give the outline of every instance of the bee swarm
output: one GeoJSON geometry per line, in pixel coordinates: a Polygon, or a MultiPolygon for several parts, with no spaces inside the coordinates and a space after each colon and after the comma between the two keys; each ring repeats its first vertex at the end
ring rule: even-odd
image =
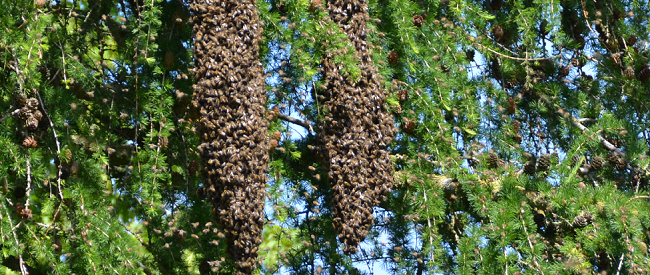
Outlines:
{"type": "Polygon", "coordinates": [[[203,164],[202,171],[206,186],[206,195],[210,198],[216,219],[221,225],[225,234],[230,256],[236,262],[238,274],[251,274],[256,267],[258,247],[262,240],[263,216],[264,202],[269,158],[268,153],[267,121],[265,117],[264,69],[259,61],[259,44],[262,40],[262,29],[255,1],[247,0],[236,1],[232,0],[213,2],[202,0],[194,0],[191,4],[194,40],[195,67],[194,72],[198,83],[194,86],[193,103],[200,113],[200,139],[202,143],[199,148],[203,164]]]}
{"type": "Polygon", "coordinates": [[[355,47],[361,75],[357,81],[339,71],[344,66],[334,63],[334,55],[328,55],[322,61],[323,80],[328,83],[322,92],[324,100],[323,105],[327,113],[319,123],[319,140],[321,150],[329,168],[329,181],[333,189],[333,203],[334,227],[338,231],[340,242],[344,244],[343,250],[347,255],[356,253],[358,244],[363,241],[373,223],[372,208],[380,203],[391,190],[393,182],[392,173],[392,165],[387,147],[396,131],[392,118],[385,109],[384,102],[386,97],[385,92],[380,86],[379,74],[372,63],[367,40],[367,23],[369,19],[366,1],[356,0],[329,1],[328,6],[330,19],[337,23],[355,47]]]}

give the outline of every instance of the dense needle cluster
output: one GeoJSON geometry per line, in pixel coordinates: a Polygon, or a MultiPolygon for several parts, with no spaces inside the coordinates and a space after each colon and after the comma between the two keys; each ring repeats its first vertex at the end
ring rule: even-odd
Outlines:
{"type": "Polygon", "coordinates": [[[262,31],[255,1],[247,0],[216,1],[194,0],[189,8],[193,14],[194,32],[195,74],[197,82],[194,88],[193,103],[200,112],[200,138],[202,143],[199,147],[203,162],[203,175],[206,194],[211,198],[216,218],[226,234],[229,254],[235,260],[239,274],[251,274],[256,265],[258,247],[262,240],[263,216],[266,176],[269,161],[267,131],[268,123],[264,117],[265,111],[265,97],[263,69],[259,60],[259,44],[262,39],[262,31]]]}
{"type": "Polygon", "coordinates": [[[333,54],[326,56],[322,62],[323,79],[327,84],[323,93],[325,114],[319,125],[319,141],[329,168],[329,181],[333,188],[333,204],[334,226],[339,233],[339,239],[344,245],[343,251],[347,254],[357,253],[357,244],[363,241],[373,221],[372,211],[391,189],[393,180],[392,175],[392,168],[387,147],[396,131],[392,118],[384,107],[385,93],[380,86],[379,75],[371,60],[367,39],[367,23],[369,19],[366,1],[358,0],[328,1],[329,16],[347,35],[350,41],[355,47],[361,75],[357,81],[348,75],[344,75],[341,71],[344,65],[335,63],[333,54]]]}

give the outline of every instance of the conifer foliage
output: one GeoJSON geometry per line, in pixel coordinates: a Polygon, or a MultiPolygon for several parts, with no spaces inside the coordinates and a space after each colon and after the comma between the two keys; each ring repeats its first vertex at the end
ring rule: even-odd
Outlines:
{"type": "Polygon", "coordinates": [[[507,0],[262,0],[258,1],[158,0],[0,0],[0,183],[0,274],[371,274],[382,270],[391,274],[649,274],[650,234],[650,81],[650,8],[646,0],[507,0]]]}

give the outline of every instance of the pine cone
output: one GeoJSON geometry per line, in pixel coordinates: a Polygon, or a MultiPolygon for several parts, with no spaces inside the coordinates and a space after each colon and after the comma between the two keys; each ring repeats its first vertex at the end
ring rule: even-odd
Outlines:
{"type": "Polygon", "coordinates": [[[550,30],[548,28],[548,21],[544,20],[540,23],[539,31],[540,35],[541,33],[543,37],[544,36],[548,35],[548,34],[550,30]]]}
{"type": "Polygon", "coordinates": [[[399,55],[396,51],[392,51],[388,53],[388,58],[387,56],[388,61],[391,66],[395,66],[399,64],[399,55]]]}
{"type": "Polygon", "coordinates": [[[318,10],[321,10],[322,8],[321,0],[311,0],[310,3],[310,5],[308,9],[310,13],[313,13],[318,10]]]}
{"type": "Polygon", "coordinates": [[[616,170],[621,171],[625,171],[627,167],[627,163],[625,159],[621,158],[617,158],[619,159],[615,162],[615,166],[616,170]]]}
{"type": "Polygon", "coordinates": [[[607,159],[610,164],[614,164],[616,163],[618,159],[618,155],[613,151],[609,151],[607,155],[607,159]]]}
{"type": "Polygon", "coordinates": [[[495,39],[500,42],[504,35],[504,33],[503,29],[499,25],[495,25],[493,28],[492,32],[495,39]]]}
{"type": "Polygon", "coordinates": [[[588,225],[588,220],[587,222],[586,218],[581,215],[577,215],[573,220],[572,224],[573,228],[582,228],[588,225]]]}
{"type": "Polygon", "coordinates": [[[507,102],[508,100],[508,108],[507,106],[508,113],[509,115],[513,115],[515,113],[516,109],[516,104],[515,100],[511,97],[508,97],[507,102]]]}
{"type": "Polygon", "coordinates": [[[604,161],[604,159],[603,158],[599,156],[596,156],[592,158],[591,163],[591,167],[594,171],[598,171],[602,169],[604,161]]]}
{"type": "Polygon", "coordinates": [[[558,75],[562,78],[563,78],[569,75],[571,67],[572,66],[561,66],[558,71],[558,75]]]}
{"type": "Polygon", "coordinates": [[[579,165],[577,166],[582,166],[583,163],[581,162],[580,161],[582,157],[581,155],[574,155],[571,160],[571,166],[574,166],[579,165]]]}
{"type": "Polygon", "coordinates": [[[31,136],[26,138],[25,138],[22,144],[24,146],[28,148],[36,148],[38,144],[36,140],[32,137],[31,136]]]}
{"type": "Polygon", "coordinates": [[[553,236],[558,232],[560,228],[560,224],[558,222],[554,222],[548,221],[545,227],[545,232],[547,236],[553,236]]]}
{"type": "Polygon", "coordinates": [[[637,77],[642,83],[646,83],[650,78],[650,70],[646,65],[639,73],[637,77]]]}
{"type": "Polygon", "coordinates": [[[31,112],[28,107],[22,107],[19,112],[18,115],[18,116],[21,120],[25,120],[29,117],[30,117],[32,113],[31,112]]]}
{"type": "Polygon", "coordinates": [[[488,168],[491,169],[497,168],[499,164],[499,159],[497,154],[493,152],[492,152],[490,153],[489,153],[487,162],[488,164],[488,168]]]}
{"type": "Polygon", "coordinates": [[[539,209],[535,215],[534,215],[533,219],[536,224],[538,227],[539,228],[544,227],[544,226],[546,223],[546,218],[544,212],[540,210],[539,209]]]}
{"type": "Polygon", "coordinates": [[[585,212],[583,215],[587,222],[591,223],[592,221],[593,223],[594,218],[595,218],[593,214],[590,212],[585,212]]]}
{"type": "Polygon", "coordinates": [[[400,103],[401,103],[405,102],[408,98],[408,91],[404,90],[400,90],[399,92],[398,90],[398,98],[400,103]]]}
{"type": "Polygon", "coordinates": [[[36,110],[32,113],[32,117],[35,118],[35,119],[40,121],[42,119],[43,115],[41,111],[37,110],[36,110]]]}
{"type": "Polygon", "coordinates": [[[39,104],[38,100],[35,98],[30,98],[27,100],[26,107],[33,111],[37,109],[39,105],[39,104]]]}
{"type": "Polygon", "coordinates": [[[540,171],[545,171],[549,169],[551,162],[551,155],[549,154],[545,154],[541,156],[539,160],[537,169],[540,171]]]}
{"type": "Polygon", "coordinates": [[[33,116],[29,116],[27,120],[25,126],[27,128],[31,131],[34,131],[38,129],[39,121],[35,118],[33,116]]]}
{"type": "Polygon", "coordinates": [[[627,66],[627,68],[623,71],[622,75],[627,79],[630,80],[635,78],[635,72],[633,67],[631,66],[627,66]]]}
{"type": "Polygon", "coordinates": [[[16,106],[20,106],[21,107],[26,105],[27,103],[27,95],[22,93],[18,93],[20,94],[17,94],[15,99],[16,101],[16,106]]]}
{"type": "Polygon", "coordinates": [[[520,131],[521,127],[521,123],[517,120],[513,120],[511,123],[514,132],[517,133],[520,131]]]}
{"type": "Polygon", "coordinates": [[[524,164],[523,171],[523,172],[529,175],[534,175],[536,171],[536,166],[535,168],[536,163],[537,162],[533,159],[528,161],[524,164]]]}
{"type": "Polygon", "coordinates": [[[637,41],[637,36],[633,34],[627,39],[626,44],[627,42],[627,46],[633,46],[637,41]]]}
{"type": "Polygon", "coordinates": [[[416,125],[412,120],[406,119],[402,126],[402,130],[406,133],[410,135],[414,135],[414,130],[416,126],[416,125]]]}
{"type": "Polygon", "coordinates": [[[281,140],[281,132],[279,131],[275,131],[272,136],[272,139],[274,139],[278,141],[281,140]]]}
{"type": "Polygon", "coordinates": [[[414,16],[413,17],[413,23],[417,28],[422,27],[422,26],[424,22],[424,18],[420,15],[416,15],[414,16]]]}
{"type": "Polygon", "coordinates": [[[470,60],[470,62],[474,61],[475,51],[472,49],[466,51],[466,56],[469,62],[470,60]]]}

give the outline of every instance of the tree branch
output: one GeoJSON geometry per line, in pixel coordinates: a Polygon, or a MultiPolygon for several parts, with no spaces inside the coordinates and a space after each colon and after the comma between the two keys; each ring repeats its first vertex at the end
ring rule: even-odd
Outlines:
{"type": "MultiPolygon", "coordinates": [[[[580,119],[578,119],[572,115],[568,112],[563,111],[557,106],[551,103],[551,102],[546,96],[540,95],[540,97],[549,107],[553,107],[555,112],[566,119],[570,120],[571,124],[575,127],[579,129],[584,132],[588,131],[589,129],[581,123],[580,119]]],[[[616,154],[620,158],[625,158],[626,154],[623,152],[600,135],[596,134],[597,139],[603,146],[607,150],[616,154]]],[[[633,172],[641,174],[646,175],[650,174],[649,172],[639,167],[632,166],[628,162],[625,167],[633,172]]]]}
{"type": "Polygon", "coordinates": [[[278,118],[282,119],[283,120],[294,124],[299,125],[308,130],[311,132],[315,132],[314,131],[311,125],[308,121],[303,121],[292,117],[285,114],[278,114],[278,118]]]}
{"type": "MultiPolygon", "coordinates": [[[[55,126],[52,120],[47,111],[43,100],[40,94],[37,90],[37,94],[40,105],[44,115],[47,118],[54,137],[56,148],[57,156],[62,154],[61,153],[61,144],[58,138],[58,137],[55,126]]],[[[62,171],[61,162],[57,168],[57,185],[59,193],[60,198],[63,202],[64,198],[64,197],[62,193],[62,188],[61,181],[62,171]]]]}
{"type": "Polygon", "coordinates": [[[19,113],[20,111],[20,109],[15,109],[15,110],[5,116],[1,118],[0,119],[0,123],[9,118],[10,117],[11,117],[19,113]]]}

